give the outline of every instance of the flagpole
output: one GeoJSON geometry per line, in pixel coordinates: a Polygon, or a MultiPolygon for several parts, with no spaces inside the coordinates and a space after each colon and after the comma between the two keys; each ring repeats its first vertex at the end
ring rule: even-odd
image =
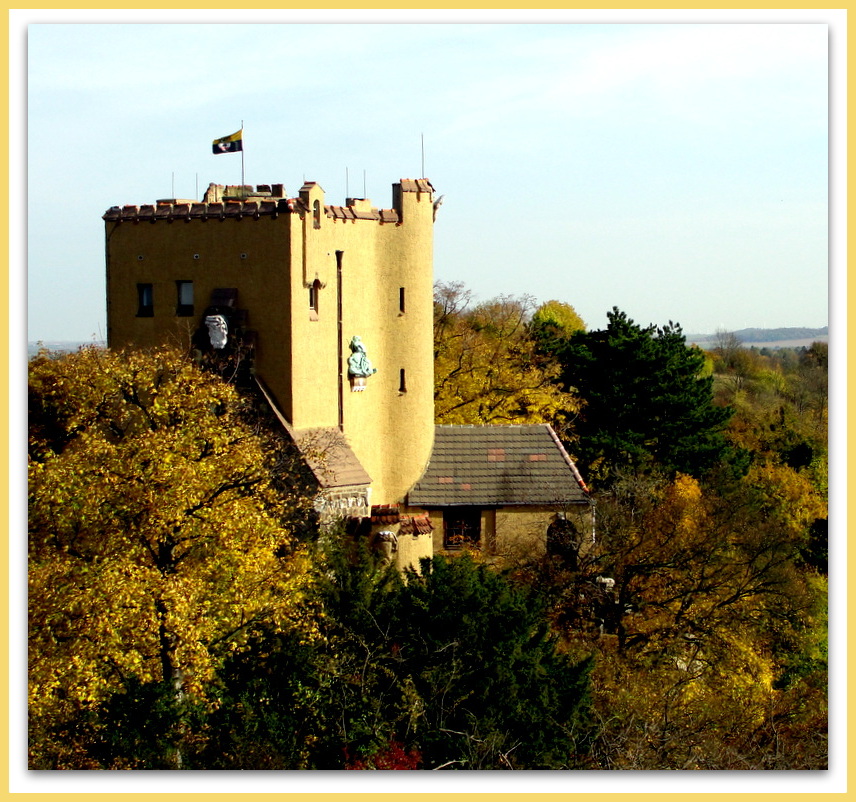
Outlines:
{"type": "Polygon", "coordinates": [[[244,122],[242,119],[241,124],[241,145],[242,161],[241,184],[241,191],[243,197],[245,194],[244,185],[245,187],[244,170],[244,151],[243,132],[244,122]]]}

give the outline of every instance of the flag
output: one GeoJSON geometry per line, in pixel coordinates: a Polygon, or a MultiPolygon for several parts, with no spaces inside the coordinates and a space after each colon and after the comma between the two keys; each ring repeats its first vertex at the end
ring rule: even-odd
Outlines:
{"type": "Polygon", "coordinates": [[[242,151],[242,129],[233,134],[213,141],[213,154],[229,153],[242,151]]]}

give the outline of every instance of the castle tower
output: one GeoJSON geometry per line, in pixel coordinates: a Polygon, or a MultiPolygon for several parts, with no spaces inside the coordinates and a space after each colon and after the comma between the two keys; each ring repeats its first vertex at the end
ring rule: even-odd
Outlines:
{"type": "Polygon", "coordinates": [[[376,209],[368,199],[347,199],[344,206],[327,205],[321,186],[307,182],[295,198],[287,198],[281,184],[229,188],[212,184],[201,201],[168,199],[150,205],[113,207],[105,213],[108,341],[110,347],[151,346],[169,341],[203,351],[234,347],[237,340],[252,356],[253,371],[297,438],[316,431],[340,433],[371,481],[371,504],[398,504],[421,476],[430,457],[433,435],[433,189],[428,179],[402,180],[393,186],[392,208],[376,209]]]}

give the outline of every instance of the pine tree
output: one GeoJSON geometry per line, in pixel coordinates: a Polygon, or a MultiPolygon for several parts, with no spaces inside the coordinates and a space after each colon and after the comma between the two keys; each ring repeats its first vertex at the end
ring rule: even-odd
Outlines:
{"type": "Polygon", "coordinates": [[[699,349],[687,346],[681,327],[671,322],[661,327],[641,327],[616,307],[608,315],[608,326],[602,330],[573,333],[557,351],[562,367],[561,380],[566,389],[573,388],[583,400],[584,406],[574,425],[576,457],[589,478],[607,479],[621,469],[639,470],[656,466],[668,472],[679,472],[698,477],[724,459],[739,462],[739,456],[729,449],[723,431],[731,415],[731,409],[713,404],[712,377],[702,375],[706,357],[699,349]]]}

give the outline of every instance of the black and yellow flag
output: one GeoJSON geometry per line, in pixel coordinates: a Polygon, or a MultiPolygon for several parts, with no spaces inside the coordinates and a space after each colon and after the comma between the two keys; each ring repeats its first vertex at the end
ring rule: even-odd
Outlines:
{"type": "Polygon", "coordinates": [[[228,136],[214,140],[212,145],[214,154],[237,152],[242,151],[242,129],[237,132],[228,136]]]}

